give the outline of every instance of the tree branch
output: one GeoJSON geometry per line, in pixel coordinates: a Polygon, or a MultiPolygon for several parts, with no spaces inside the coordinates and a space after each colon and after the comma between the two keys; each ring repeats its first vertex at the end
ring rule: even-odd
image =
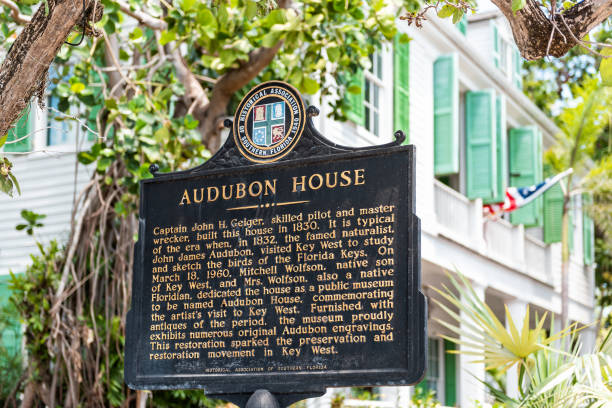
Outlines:
{"type": "MultiPolygon", "coordinates": [[[[83,20],[83,1],[56,0],[49,8],[49,12],[46,16],[45,7],[40,7],[17,38],[0,68],[0,135],[6,134],[12,124],[19,116],[37,90],[45,86],[46,78],[49,67],[66,38],[75,26],[83,20]]],[[[85,0],[86,11],[93,4],[95,0],[85,0]]],[[[92,18],[101,18],[101,13],[92,12],[92,18]]]]}
{"type": "Polygon", "coordinates": [[[23,14],[21,14],[20,10],[17,5],[11,0],[0,0],[0,4],[1,4],[11,9],[11,15],[12,17],[17,23],[22,24],[26,24],[30,22],[31,21],[31,17],[23,14]]]}
{"type": "Polygon", "coordinates": [[[227,72],[217,80],[213,88],[211,98],[203,118],[200,122],[199,129],[202,135],[203,141],[210,151],[214,153],[220,146],[220,139],[219,134],[222,119],[226,112],[227,107],[234,93],[247,84],[253,79],[267,66],[268,66],[282,45],[282,41],[279,41],[273,48],[260,48],[249,53],[249,59],[238,67],[227,72]]]}
{"type": "Polygon", "coordinates": [[[508,20],[512,29],[515,41],[523,57],[528,60],[534,60],[549,56],[560,57],[564,55],[572,48],[577,45],[582,45],[580,39],[587,35],[592,29],[612,15],[612,0],[585,0],[575,5],[561,14],[557,13],[553,16],[547,16],[540,7],[540,3],[534,0],[527,0],[523,9],[513,13],[511,7],[511,0],[492,0],[508,20]]]}
{"type": "Polygon", "coordinates": [[[132,17],[136,19],[139,23],[144,25],[154,30],[163,30],[167,28],[167,24],[165,21],[155,18],[144,12],[140,11],[132,10],[128,4],[121,0],[115,0],[115,3],[119,6],[120,10],[132,17]]]}
{"type": "Polygon", "coordinates": [[[187,107],[192,107],[189,109],[193,112],[204,112],[210,103],[206,92],[196,77],[187,65],[178,48],[175,48],[171,53],[173,62],[177,73],[178,78],[185,88],[184,101],[187,107]]]}
{"type": "Polygon", "coordinates": [[[494,5],[500,9],[504,15],[512,14],[511,1],[512,0],[491,0],[491,1],[494,5]]]}
{"type": "Polygon", "coordinates": [[[212,98],[219,97],[229,97],[257,76],[265,67],[269,65],[274,57],[282,46],[282,41],[279,41],[273,48],[267,48],[263,47],[249,53],[249,59],[238,68],[229,71],[218,79],[213,90],[212,98]]]}

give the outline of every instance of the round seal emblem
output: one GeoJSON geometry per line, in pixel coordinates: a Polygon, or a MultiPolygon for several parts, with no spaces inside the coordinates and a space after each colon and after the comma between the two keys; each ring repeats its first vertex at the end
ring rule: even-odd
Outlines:
{"type": "Polygon", "coordinates": [[[304,103],[298,91],[287,83],[279,81],[269,81],[259,85],[251,90],[241,101],[235,114],[233,129],[235,142],[242,154],[251,161],[261,163],[273,162],[285,156],[295,147],[303,131],[305,123],[305,112],[304,103]]]}

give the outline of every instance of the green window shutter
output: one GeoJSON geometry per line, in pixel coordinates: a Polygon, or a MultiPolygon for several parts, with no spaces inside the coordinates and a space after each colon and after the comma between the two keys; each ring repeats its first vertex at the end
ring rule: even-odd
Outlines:
{"type": "Polygon", "coordinates": [[[409,128],[409,43],[400,43],[398,34],[394,41],[394,130],[401,130],[405,133],[407,137],[404,143],[408,144],[409,128]]]}
{"type": "Polygon", "coordinates": [[[346,113],[348,118],[349,119],[359,125],[364,126],[365,122],[364,95],[365,87],[364,72],[360,69],[357,73],[351,76],[348,82],[348,88],[359,88],[359,93],[352,93],[347,90],[345,96],[348,109],[346,113]]]}
{"type": "MultiPolygon", "coordinates": [[[[510,186],[517,187],[524,187],[533,185],[542,181],[542,174],[541,132],[534,126],[523,127],[511,129],[509,133],[509,158],[510,186]]],[[[542,219],[542,196],[523,207],[511,213],[510,219],[513,224],[523,224],[528,227],[541,225],[542,219]]]]}
{"type": "Polygon", "coordinates": [[[492,36],[493,45],[492,49],[493,57],[493,62],[495,67],[499,68],[501,64],[501,39],[497,25],[493,22],[491,22],[492,36]]]}
{"type": "Polygon", "coordinates": [[[434,171],[437,176],[457,173],[459,169],[459,122],[458,112],[459,100],[458,77],[458,58],[456,54],[452,54],[440,57],[435,61],[433,73],[434,77],[434,171]]]}
{"type": "Polygon", "coordinates": [[[466,93],[466,102],[465,106],[466,112],[466,184],[467,194],[468,199],[481,198],[488,201],[493,198],[497,189],[496,113],[496,100],[494,91],[490,89],[479,91],[471,91],[466,93]]]}
{"type": "Polygon", "coordinates": [[[586,193],[582,195],[582,201],[583,205],[582,209],[583,217],[583,246],[584,264],[589,265],[593,264],[594,260],[594,223],[592,219],[588,214],[588,208],[592,203],[592,196],[586,193]]]}
{"type": "MultiPolygon", "coordinates": [[[[544,225],[543,236],[544,242],[548,244],[562,241],[563,203],[564,197],[561,185],[557,183],[543,194],[543,221],[544,225]]],[[[552,176],[552,171],[548,170],[545,175],[548,177],[552,176]]]]}
{"type": "Polygon", "coordinates": [[[503,202],[505,198],[505,191],[508,186],[507,177],[508,172],[507,151],[507,139],[506,116],[506,101],[504,95],[498,95],[496,98],[496,147],[497,169],[497,186],[494,197],[489,202],[503,202]]]}
{"type": "Polygon", "coordinates": [[[454,406],[457,402],[457,380],[456,375],[457,359],[457,355],[449,353],[449,351],[456,350],[456,345],[448,340],[444,340],[444,346],[445,390],[445,406],[454,406]]]}
{"type": "Polygon", "coordinates": [[[464,14],[463,18],[459,21],[456,25],[460,32],[464,35],[466,35],[468,22],[467,17],[468,16],[464,14]]]}
{"type": "MultiPolygon", "coordinates": [[[[10,275],[2,275],[0,278],[0,359],[11,359],[20,354],[21,350],[21,326],[17,312],[9,302],[9,298],[11,294],[9,287],[9,283],[10,275]]],[[[0,362],[0,366],[10,366],[6,360],[0,362]]]]}
{"type": "Polygon", "coordinates": [[[522,57],[518,49],[515,46],[513,49],[513,67],[512,71],[513,75],[513,82],[518,89],[522,89],[522,57]]]}
{"type": "Polygon", "coordinates": [[[16,123],[15,126],[8,131],[8,135],[7,142],[23,139],[16,143],[8,143],[4,145],[4,151],[9,152],[27,152],[31,151],[31,141],[32,137],[31,134],[33,127],[33,117],[34,113],[28,108],[26,108],[19,119],[16,123]]]}
{"type": "Polygon", "coordinates": [[[575,232],[574,215],[574,196],[570,197],[568,213],[569,217],[567,218],[569,219],[568,226],[568,232],[569,248],[570,252],[573,252],[574,246],[574,236],[575,232]]]}

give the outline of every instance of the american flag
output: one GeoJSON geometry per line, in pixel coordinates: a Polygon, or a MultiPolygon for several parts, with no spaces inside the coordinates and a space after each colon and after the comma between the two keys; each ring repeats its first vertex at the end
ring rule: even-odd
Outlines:
{"type": "Polygon", "coordinates": [[[505,199],[503,202],[487,204],[483,206],[484,215],[491,217],[498,217],[505,213],[511,212],[531,202],[553,186],[563,178],[572,173],[574,169],[569,169],[556,175],[557,176],[547,178],[542,182],[535,185],[523,187],[507,187],[505,194],[505,199]]]}

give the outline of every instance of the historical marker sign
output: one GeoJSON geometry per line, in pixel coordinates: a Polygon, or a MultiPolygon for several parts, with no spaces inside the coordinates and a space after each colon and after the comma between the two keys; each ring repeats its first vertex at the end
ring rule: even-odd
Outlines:
{"type": "Polygon", "coordinates": [[[420,225],[414,213],[414,148],[397,143],[366,149],[353,149],[335,145],[318,134],[305,114],[302,100],[298,92],[282,82],[267,82],[252,90],[240,104],[228,142],[208,163],[190,171],[159,175],[141,183],[140,231],[134,270],[132,308],[128,317],[125,381],[137,389],[203,388],[209,393],[219,395],[247,393],[263,388],[278,393],[319,391],[328,386],[371,385],[406,385],[418,382],[424,373],[426,356],[426,304],[420,289],[420,225]]]}

